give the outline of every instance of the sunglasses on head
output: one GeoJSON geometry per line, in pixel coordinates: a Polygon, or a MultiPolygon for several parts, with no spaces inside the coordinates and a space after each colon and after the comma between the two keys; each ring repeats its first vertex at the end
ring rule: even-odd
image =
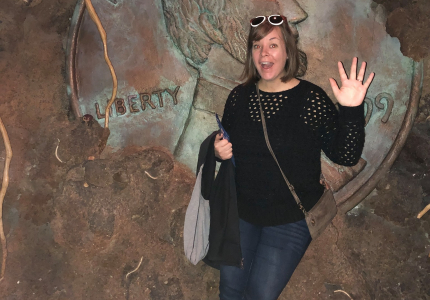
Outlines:
{"type": "MultiPolygon", "coordinates": [[[[286,17],[281,15],[270,15],[272,16],[268,16],[267,19],[270,24],[275,26],[280,25],[284,22],[284,19],[286,22],[286,17]]],[[[263,23],[266,19],[266,16],[258,16],[250,20],[250,23],[252,27],[256,27],[263,23]]]]}

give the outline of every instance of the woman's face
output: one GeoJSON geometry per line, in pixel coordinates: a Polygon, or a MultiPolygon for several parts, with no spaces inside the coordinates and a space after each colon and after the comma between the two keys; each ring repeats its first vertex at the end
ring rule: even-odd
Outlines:
{"type": "Polygon", "coordinates": [[[254,41],[252,49],[252,54],[253,62],[260,76],[262,81],[274,82],[278,80],[286,74],[284,69],[287,59],[286,47],[279,27],[275,25],[274,29],[259,41],[254,41]]]}

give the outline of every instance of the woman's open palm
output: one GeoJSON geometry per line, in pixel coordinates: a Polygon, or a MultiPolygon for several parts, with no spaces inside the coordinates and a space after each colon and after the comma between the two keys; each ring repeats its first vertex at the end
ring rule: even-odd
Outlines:
{"type": "Polygon", "coordinates": [[[366,63],[362,62],[360,70],[357,77],[357,62],[358,60],[356,56],[352,61],[350,74],[349,79],[345,71],[342,62],[338,61],[338,66],[341,82],[341,86],[339,89],[337,82],[332,78],[329,79],[334,94],[339,104],[343,106],[347,106],[352,107],[360,105],[363,101],[367,92],[367,90],[375,75],[372,71],[367,80],[363,82],[365,73],[366,63]]]}

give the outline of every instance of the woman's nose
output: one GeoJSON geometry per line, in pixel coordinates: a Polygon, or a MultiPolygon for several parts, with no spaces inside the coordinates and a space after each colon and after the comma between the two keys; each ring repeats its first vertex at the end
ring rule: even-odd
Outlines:
{"type": "Polygon", "coordinates": [[[268,47],[264,46],[261,46],[260,52],[260,56],[263,57],[268,55],[268,47]]]}
{"type": "Polygon", "coordinates": [[[282,14],[287,17],[288,22],[292,24],[297,24],[303,21],[308,17],[307,13],[303,10],[297,2],[296,0],[284,0],[278,2],[281,10],[282,14]]]}

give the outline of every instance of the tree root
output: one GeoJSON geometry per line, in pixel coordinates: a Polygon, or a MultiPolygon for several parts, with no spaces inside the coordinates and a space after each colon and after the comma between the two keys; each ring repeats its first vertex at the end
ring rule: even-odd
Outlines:
{"type": "Polygon", "coordinates": [[[426,206],[417,216],[418,219],[419,217],[419,219],[430,210],[430,204],[426,206]]]}
{"type": "Polygon", "coordinates": [[[60,140],[58,139],[57,138],[58,142],[58,143],[55,150],[55,156],[59,162],[64,163],[66,163],[60,159],[58,155],[58,151],[60,140]]]}
{"type": "Polygon", "coordinates": [[[335,290],[334,293],[342,293],[349,297],[351,300],[353,300],[353,299],[346,291],[340,290],[335,290]]]}
{"type": "Polygon", "coordinates": [[[92,4],[91,0],[85,0],[85,4],[88,12],[91,18],[96,25],[98,29],[103,43],[104,49],[104,57],[107,64],[110,70],[112,76],[113,84],[112,96],[105,110],[105,128],[108,128],[109,120],[109,111],[116,97],[117,91],[117,78],[113,67],[108,55],[107,48],[107,42],[106,33],[96,12],[92,4]]]}
{"type": "Polygon", "coordinates": [[[159,178],[157,177],[152,176],[149,172],[145,171],[144,173],[149,177],[152,179],[156,180],[159,178]]]}
{"type": "Polygon", "coordinates": [[[143,256],[142,256],[138,265],[136,268],[126,274],[125,279],[127,279],[129,275],[137,271],[141,265],[141,264],[143,260],[143,256]]]}
{"type": "Polygon", "coordinates": [[[4,165],[3,180],[2,185],[0,193],[0,236],[2,247],[2,264],[0,276],[0,283],[4,278],[6,265],[7,253],[7,246],[6,239],[4,233],[2,213],[3,213],[3,205],[4,199],[9,182],[9,173],[10,163],[12,156],[12,151],[10,141],[5,127],[0,117],[0,129],[4,142],[6,152],[5,167],[4,165]]]}

